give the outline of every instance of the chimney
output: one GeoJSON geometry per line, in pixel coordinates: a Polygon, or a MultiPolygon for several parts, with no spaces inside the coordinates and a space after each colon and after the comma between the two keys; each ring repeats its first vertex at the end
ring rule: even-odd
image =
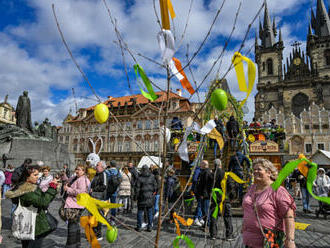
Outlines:
{"type": "Polygon", "coordinates": [[[180,96],[182,96],[182,92],[181,89],[176,89],[176,94],[180,96]]]}
{"type": "Polygon", "coordinates": [[[7,103],[8,99],[8,93],[5,97],[4,102],[5,103],[7,103]]]}

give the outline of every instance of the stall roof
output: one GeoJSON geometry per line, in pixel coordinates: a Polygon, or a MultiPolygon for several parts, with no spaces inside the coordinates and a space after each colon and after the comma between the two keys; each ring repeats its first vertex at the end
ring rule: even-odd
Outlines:
{"type": "Polygon", "coordinates": [[[311,157],[311,160],[321,166],[330,166],[330,151],[321,150],[317,150],[311,157]]]}

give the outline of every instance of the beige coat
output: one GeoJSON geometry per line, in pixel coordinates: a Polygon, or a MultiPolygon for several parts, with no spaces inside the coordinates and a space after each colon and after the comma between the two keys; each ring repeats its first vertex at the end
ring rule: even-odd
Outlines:
{"type": "Polygon", "coordinates": [[[130,196],[131,194],[131,174],[130,172],[127,174],[122,171],[120,171],[122,177],[122,181],[119,186],[118,196],[130,196]]]}

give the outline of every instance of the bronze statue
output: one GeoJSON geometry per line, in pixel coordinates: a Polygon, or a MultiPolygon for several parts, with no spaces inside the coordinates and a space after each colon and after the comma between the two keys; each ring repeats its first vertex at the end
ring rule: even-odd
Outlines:
{"type": "Polygon", "coordinates": [[[31,132],[33,132],[33,129],[31,119],[31,107],[30,100],[28,96],[28,92],[24,90],[23,95],[22,95],[19,97],[17,105],[16,110],[15,116],[17,121],[16,122],[17,126],[24,128],[30,131],[31,132]]]}

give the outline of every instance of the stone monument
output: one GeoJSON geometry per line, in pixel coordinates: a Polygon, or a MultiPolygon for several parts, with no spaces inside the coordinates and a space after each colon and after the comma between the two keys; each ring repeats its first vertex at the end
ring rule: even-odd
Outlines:
{"type": "Polygon", "coordinates": [[[52,126],[47,117],[40,126],[38,122],[34,122],[35,126],[32,126],[31,113],[31,106],[27,91],[24,91],[23,95],[19,97],[16,110],[17,125],[7,124],[0,124],[0,155],[4,164],[5,164],[8,159],[12,160],[11,164],[15,166],[21,165],[25,158],[30,157],[34,162],[40,160],[54,169],[61,169],[64,163],[69,164],[74,164],[74,156],[69,154],[68,147],[67,145],[58,143],[57,136],[57,130],[56,126],[52,126]]]}

